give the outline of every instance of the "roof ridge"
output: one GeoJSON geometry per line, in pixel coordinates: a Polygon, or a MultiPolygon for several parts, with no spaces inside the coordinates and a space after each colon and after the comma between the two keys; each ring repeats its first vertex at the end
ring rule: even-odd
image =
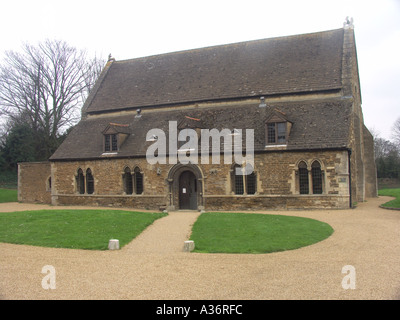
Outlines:
{"type": "Polygon", "coordinates": [[[156,58],[157,57],[177,54],[181,54],[195,52],[209,49],[213,49],[233,46],[238,45],[242,45],[252,43],[262,42],[270,40],[275,40],[287,38],[287,39],[292,38],[308,36],[326,33],[339,31],[344,29],[342,28],[338,28],[336,29],[332,29],[323,31],[319,31],[304,33],[302,33],[287,35],[270,37],[250,40],[246,40],[228,43],[222,44],[210,45],[208,46],[195,48],[172,51],[167,52],[158,54],[152,54],[147,56],[143,56],[132,58],[119,60],[115,60],[115,63],[125,63],[139,60],[144,59],[156,58]]]}

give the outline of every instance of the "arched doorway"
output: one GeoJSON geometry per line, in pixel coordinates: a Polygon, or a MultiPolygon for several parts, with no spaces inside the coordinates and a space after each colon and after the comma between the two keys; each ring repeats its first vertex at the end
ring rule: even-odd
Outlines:
{"type": "Polygon", "coordinates": [[[191,171],[187,170],[182,172],[179,177],[179,208],[184,209],[197,210],[197,180],[195,175],[191,171]]]}
{"type": "Polygon", "coordinates": [[[167,207],[168,210],[175,210],[179,209],[188,210],[204,210],[203,187],[203,180],[204,180],[202,172],[198,166],[193,164],[175,164],[169,171],[167,180],[169,185],[169,203],[167,207]]]}

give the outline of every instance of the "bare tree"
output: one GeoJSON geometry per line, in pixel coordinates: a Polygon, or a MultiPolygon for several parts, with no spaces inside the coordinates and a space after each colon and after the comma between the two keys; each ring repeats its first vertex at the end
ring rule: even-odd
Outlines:
{"type": "MultiPolygon", "coordinates": [[[[47,40],[36,46],[28,44],[23,45],[22,53],[11,51],[6,52],[4,63],[0,66],[0,114],[5,115],[12,119],[20,118],[21,113],[29,119],[30,125],[35,132],[39,132],[48,141],[44,141],[50,148],[61,132],[77,122],[80,116],[79,110],[103,67],[104,61],[98,58],[88,59],[85,51],[80,51],[63,41],[47,40]]],[[[50,149],[46,153],[51,153],[50,149]]]]}
{"type": "Polygon", "coordinates": [[[400,116],[395,122],[392,128],[392,136],[394,140],[398,145],[400,148],[400,116]]]}

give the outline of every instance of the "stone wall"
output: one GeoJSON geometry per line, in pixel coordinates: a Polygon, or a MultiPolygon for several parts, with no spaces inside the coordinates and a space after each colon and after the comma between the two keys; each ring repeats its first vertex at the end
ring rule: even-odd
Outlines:
{"type": "Polygon", "coordinates": [[[377,181],[377,172],[375,160],[374,149],[374,142],[373,137],[366,127],[363,125],[364,141],[364,152],[365,162],[364,160],[365,168],[365,197],[377,197],[378,190],[377,181]]]}
{"type": "Polygon", "coordinates": [[[18,163],[18,201],[30,203],[40,203],[51,204],[51,191],[52,183],[50,166],[50,162],[33,162],[29,163],[18,163]]]}
{"type": "Polygon", "coordinates": [[[156,166],[148,164],[145,158],[143,159],[107,159],[88,161],[53,162],[51,166],[54,178],[54,183],[52,197],[52,203],[55,205],[91,205],[125,207],[131,207],[147,209],[158,209],[166,204],[166,199],[168,192],[168,185],[164,175],[166,175],[165,168],[159,169],[160,166],[156,166]],[[126,167],[129,167],[132,173],[137,166],[143,174],[143,193],[139,195],[135,194],[130,195],[126,195],[124,191],[123,175],[126,167]],[[93,194],[79,194],[77,190],[76,176],[80,168],[84,173],[90,168],[94,179],[94,190],[93,194]]]}
{"type": "Polygon", "coordinates": [[[166,204],[167,202],[167,197],[164,195],[159,196],[137,195],[115,195],[111,196],[97,195],[96,194],[90,195],[84,195],[76,194],[74,195],[58,195],[55,200],[53,204],[58,205],[79,205],[94,206],[130,208],[140,209],[161,211],[167,208],[166,204]]]}
{"type": "Polygon", "coordinates": [[[374,151],[373,138],[364,124],[361,93],[356,47],[355,42],[354,30],[352,26],[345,28],[344,39],[344,44],[342,84],[343,83],[342,96],[352,96],[353,102],[352,113],[350,117],[349,143],[351,150],[351,174],[352,184],[351,195],[353,203],[365,201],[366,197],[377,197],[377,187],[376,168],[374,156],[374,151]]]}
{"type": "Polygon", "coordinates": [[[374,152],[374,143],[372,135],[365,126],[362,120],[355,114],[353,114],[350,129],[349,139],[351,151],[351,172],[352,186],[351,190],[352,200],[353,203],[366,201],[365,200],[370,197],[377,197],[377,193],[378,189],[377,184],[377,176],[374,152]]]}
{"type": "Polygon", "coordinates": [[[344,209],[349,208],[349,195],[340,196],[342,195],[290,195],[276,196],[270,195],[224,196],[216,196],[206,195],[205,200],[207,211],[220,210],[242,210],[298,210],[303,209],[307,210],[318,209],[344,209]]]}
{"type": "MultiPolygon", "coordinates": [[[[287,209],[318,208],[344,208],[349,207],[349,183],[347,151],[292,152],[279,151],[259,154],[255,154],[255,172],[257,176],[256,193],[251,195],[235,195],[232,186],[232,165],[223,163],[223,157],[220,164],[211,164],[198,164],[194,173],[198,181],[198,207],[205,210],[268,209],[282,208],[287,209]],[[323,175],[323,195],[300,195],[297,170],[297,166],[300,161],[305,161],[311,171],[311,164],[316,160],[320,162],[323,175]]],[[[107,159],[87,161],[70,161],[51,162],[53,176],[52,203],[56,205],[62,204],[114,206],[119,207],[129,207],[156,210],[172,207],[178,210],[179,206],[177,179],[179,174],[186,168],[176,170],[176,176],[172,175],[174,164],[150,165],[144,157],[133,159],[107,159]],[[133,171],[138,166],[143,173],[143,193],[139,195],[126,195],[124,191],[123,174],[127,166],[133,171]],[[79,168],[84,172],[90,168],[94,178],[94,194],[78,194],[76,175],[79,168]]]]}

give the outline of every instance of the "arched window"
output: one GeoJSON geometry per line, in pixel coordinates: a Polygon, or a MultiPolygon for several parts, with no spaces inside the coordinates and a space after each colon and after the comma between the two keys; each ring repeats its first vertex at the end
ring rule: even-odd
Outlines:
{"type": "Polygon", "coordinates": [[[131,171],[129,167],[126,167],[124,171],[123,177],[124,187],[124,192],[127,194],[132,194],[133,192],[133,184],[132,175],[131,171]]]}
{"type": "Polygon", "coordinates": [[[301,194],[309,194],[309,182],[307,164],[303,161],[301,161],[298,166],[299,185],[300,193],[301,194]]]}
{"type": "Polygon", "coordinates": [[[322,194],[323,189],[322,186],[323,185],[322,180],[322,175],[321,166],[319,162],[318,161],[314,161],[311,167],[312,167],[311,171],[312,175],[312,186],[313,194],[322,194]]]}
{"type": "Polygon", "coordinates": [[[76,180],[77,192],[80,194],[84,194],[85,192],[85,180],[84,176],[83,171],[82,169],[78,169],[77,176],[76,175],[76,180]]]}
{"type": "Polygon", "coordinates": [[[51,191],[51,184],[52,186],[51,180],[51,176],[47,179],[46,184],[46,191],[51,191]]]}
{"type": "Polygon", "coordinates": [[[86,189],[88,194],[93,194],[94,192],[94,180],[91,169],[89,167],[86,171],[86,189]]]}
{"type": "Polygon", "coordinates": [[[247,194],[255,194],[256,192],[257,183],[256,182],[256,173],[253,171],[251,174],[247,175],[246,176],[246,186],[247,194]]]}
{"type": "Polygon", "coordinates": [[[134,172],[134,177],[135,193],[138,194],[142,194],[143,192],[143,175],[138,167],[135,167],[134,172]]]}
{"type": "Polygon", "coordinates": [[[231,177],[232,191],[234,194],[241,195],[245,194],[246,195],[252,195],[256,193],[257,189],[257,175],[251,165],[249,164],[246,165],[246,169],[238,164],[233,164],[231,172],[231,177]],[[244,174],[250,172],[250,169],[252,173],[244,174]],[[248,172],[245,171],[248,170],[248,172]]]}
{"type": "Polygon", "coordinates": [[[231,178],[232,176],[232,185],[234,194],[238,194],[239,195],[244,194],[244,190],[243,177],[242,169],[240,165],[239,164],[235,164],[233,167],[232,173],[231,178]]]}

